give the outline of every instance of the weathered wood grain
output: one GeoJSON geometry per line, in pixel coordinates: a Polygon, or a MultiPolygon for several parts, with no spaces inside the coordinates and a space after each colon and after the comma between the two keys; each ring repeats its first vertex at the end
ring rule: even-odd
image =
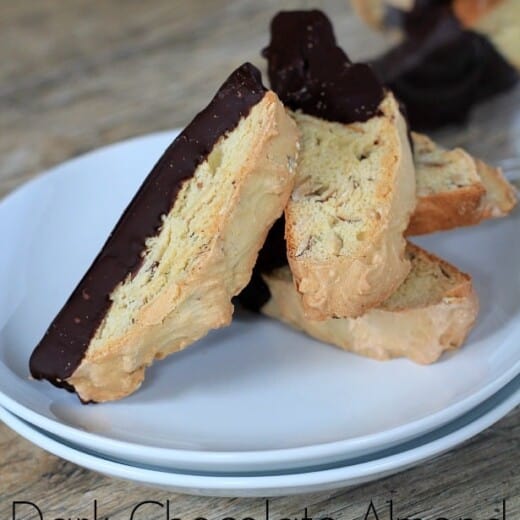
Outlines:
{"type": "MultiPolygon", "coordinates": [[[[313,518],[331,517],[337,520],[355,520],[363,518],[372,499],[377,508],[384,508],[386,501],[392,499],[395,504],[395,513],[401,517],[437,518],[442,515],[450,519],[467,518],[482,520],[491,518],[503,499],[507,499],[508,520],[515,520],[520,517],[520,470],[518,464],[520,445],[520,409],[496,425],[454,451],[406,472],[372,483],[344,490],[311,494],[270,500],[271,519],[301,518],[305,506],[313,518]]],[[[101,513],[117,520],[127,518],[133,506],[142,500],[172,501],[172,513],[178,518],[193,520],[199,516],[220,520],[226,517],[264,519],[264,502],[259,499],[232,499],[191,497],[150,489],[133,484],[106,478],[46,454],[0,425],[0,518],[8,520],[12,500],[33,500],[52,518],[66,514],[76,517],[87,514],[94,499],[98,499],[101,513]]],[[[162,519],[161,514],[153,513],[149,520],[162,519]]],[[[386,513],[380,520],[389,518],[386,513]]]]}
{"type": "MultiPolygon", "coordinates": [[[[281,2],[246,0],[189,1],[87,0],[0,0],[0,197],[39,172],[70,157],[123,138],[183,125],[200,109],[233,67],[248,59],[264,68],[258,52],[267,43],[269,18],[281,7],[320,6],[333,16],[339,39],[354,59],[368,57],[385,47],[383,39],[362,27],[348,9],[347,0],[281,2]]],[[[457,450],[419,467],[381,481],[346,490],[271,500],[271,519],[302,517],[305,506],[313,518],[327,516],[347,520],[363,518],[371,499],[378,507],[393,498],[398,516],[488,519],[504,498],[508,498],[508,520],[520,519],[520,409],[457,450]]],[[[12,500],[30,500],[39,504],[49,518],[64,516],[87,516],[93,499],[100,501],[100,513],[113,519],[127,518],[132,507],[141,500],[172,500],[175,516],[189,520],[201,516],[217,520],[227,516],[264,518],[264,501],[199,498],[175,495],[103,477],[50,456],[0,425],[0,519],[10,519],[12,500]]],[[[520,88],[477,110],[468,129],[444,132],[439,139],[463,145],[482,157],[494,161],[520,154],[520,88]]],[[[163,517],[152,513],[150,520],[163,517]]]]}

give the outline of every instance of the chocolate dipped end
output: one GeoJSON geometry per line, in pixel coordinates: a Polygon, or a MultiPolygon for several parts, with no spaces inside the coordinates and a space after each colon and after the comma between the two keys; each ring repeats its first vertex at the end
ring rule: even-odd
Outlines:
{"type": "Polygon", "coordinates": [[[263,55],[268,61],[268,71],[271,87],[285,104],[293,110],[300,110],[307,114],[327,120],[346,124],[366,121],[379,113],[379,106],[384,96],[384,89],[369,66],[365,64],[353,64],[341,48],[337,45],[332,26],[326,15],[317,9],[308,11],[282,11],[273,18],[271,25],[271,40],[269,46],[263,50],[263,55]]]}
{"type": "Polygon", "coordinates": [[[260,73],[253,65],[246,63],[233,72],[221,87],[207,107],[201,111],[168,148],[156,164],[123,214],[100,252],[46,332],[30,358],[30,371],[34,378],[47,380],[56,386],[72,391],[73,387],[66,381],[80,365],[91,341],[111,306],[110,296],[114,289],[128,277],[136,273],[142,265],[146,240],[160,232],[163,216],[170,211],[184,182],[192,178],[197,168],[207,157],[218,140],[237,127],[241,119],[247,116],[252,108],[262,100],[267,90],[262,84],[260,73]]]}
{"type": "MultiPolygon", "coordinates": [[[[337,44],[331,23],[327,16],[320,10],[279,12],[271,21],[271,42],[261,53],[268,61],[268,73],[271,87],[288,107],[322,119],[346,124],[365,121],[379,114],[379,106],[385,95],[384,89],[369,66],[362,64],[353,64],[345,53],[337,44]]],[[[271,297],[269,289],[262,276],[288,264],[284,234],[285,224],[283,216],[272,227],[260,252],[250,282],[237,298],[242,307],[258,313],[271,297]]]]}
{"type": "Polygon", "coordinates": [[[403,42],[372,62],[373,67],[380,80],[394,92],[406,105],[412,128],[418,130],[432,130],[448,124],[459,124],[465,122],[472,107],[477,103],[512,88],[518,81],[518,72],[494,47],[492,43],[484,36],[464,28],[453,12],[451,1],[427,2],[416,2],[411,12],[399,12],[400,24],[404,30],[405,38],[403,42]]]}

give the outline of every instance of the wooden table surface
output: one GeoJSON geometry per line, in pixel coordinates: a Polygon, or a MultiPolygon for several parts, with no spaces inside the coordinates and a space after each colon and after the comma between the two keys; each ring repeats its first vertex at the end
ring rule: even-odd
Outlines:
{"type": "MultiPolygon", "coordinates": [[[[229,72],[246,59],[264,68],[258,51],[267,43],[269,18],[280,8],[280,2],[249,0],[180,1],[93,0],[17,0],[0,0],[0,197],[44,169],[76,155],[117,140],[183,125],[202,107],[229,72]]],[[[487,519],[496,515],[502,499],[507,499],[507,520],[520,519],[520,410],[516,410],[491,428],[450,453],[401,474],[356,488],[271,500],[271,518],[301,517],[306,506],[311,517],[330,516],[347,520],[364,517],[371,499],[379,506],[394,498],[397,516],[487,519]]],[[[45,453],[6,428],[0,425],[0,520],[11,518],[11,503],[16,500],[29,500],[38,504],[47,518],[88,516],[93,499],[98,499],[102,516],[127,519],[131,509],[139,500],[172,500],[177,518],[264,517],[264,500],[201,498],[178,495],[106,478],[45,453]]],[[[463,144],[482,157],[496,161],[509,156],[520,156],[519,89],[480,109],[473,115],[471,129],[441,134],[440,140],[463,144]]],[[[386,47],[382,38],[363,28],[349,10],[346,0],[315,2],[333,16],[339,38],[356,60],[367,57],[386,47]]],[[[310,6],[303,2],[285,2],[283,7],[310,6]]],[[[147,518],[164,518],[158,513],[147,518]]]]}

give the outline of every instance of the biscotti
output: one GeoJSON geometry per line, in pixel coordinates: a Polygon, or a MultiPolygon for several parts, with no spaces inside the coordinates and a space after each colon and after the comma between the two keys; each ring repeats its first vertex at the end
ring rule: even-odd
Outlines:
{"type": "Polygon", "coordinates": [[[422,9],[425,16],[432,17],[432,13],[437,7],[449,8],[463,27],[471,29],[484,35],[492,41],[495,46],[510,62],[520,69],[520,5],[517,0],[451,0],[451,2],[445,2],[406,0],[352,0],[352,4],[355,10],[366,23],[378,30],[388,30],[392,32],[398,31],[406,21],[406,14],[422,9]]]}
{"type": "Polygon", "coordinates": [[[301,299],[294,287],[290,270],[286,265],[261,276],[269,291],[269,296],[259,309],[263,314],[282,321],[321,341],[367,357],[383,360],[399,357],[406,357],[417,363],[426,364],[436,362],[443,353],[461,346],[475,321],[478,313],[478,299],[472,285],[471,278],[446,262],[409,243],[406,253],[413,267],[403,283],[393,295],[383,303],[359,318],[333,319],[322,321],[313,321],[306,318],[301,299]]]}
{"type": "Polygon", "coordinates": [[[416,202],[414,169],[405,120],[393,95],[383,89],[367,65],[353,64],[337,45],[330,22],[321,11],[293,11],[279,13],[273,20],[271,28],[271,43],[265,51],[271,84],[284,103],[291,108],[302,135],[295,187],[285,211],[288,260],[307,318],[318,320],[333,317],[355,317],[385,300],[402,283],[411,266],[404,254],[405,246],[403,235],[416,202]]]}
{"type": "Polygon", "coordinates": [[[417,235],[477,224],[483,220],[507,215],[516,206],[516,195],[514,189],[503,176],[500,170],[489,165],[478,159],[474,158],[460,148],[446,150],[424,135],[413,132],[412,136],[417,188],[417,205],[413,214],[407,231],[407,235],[417,235]]]}
{"type": "Polygon", "coordinates": [[[189,345],[212,329],[229,325],[232,313],[231,299],[248,283],[258,253],[273,222],[281,215],[293,186],[298,142],[297,128],[274,93],[263,87],[258,69],[245,63],[227,79],[210,103],[173,142],[155,166],[124,213],[99,254],[47,331],[31,358],[30,365],[32,376],[75,391],[84,402],[98,402],[119,399],[135,391],[143,381],[145,370],[155,359],[160,359],[189,345]]]}
{"type": "MultiPolygon", "coordinates": [[[[355,2],[361,15],[374,26],[374,18],[401,36],[399,43],[381,56],[375,58],[370,61],[378,77],[406,106],[410,126],[414,130],[431,130],[445,125],[465,123],[474,104],[513,88],[519,78],[514,63],[518,64],[520,48],[513,36],[518,33],[518,21],[508,20],[509,27],[515,28],[504,39],[509,50],[500,47],[495,37],[478,31],[478,27],[473,25],[467,26],[460,16],[460,5],[468,2],[450,1],[415,1],[401,2],[382,0],[361,1],[355,2]]],[[[487,18],[496,18],[498,11],[505,12],[497,6],[506,2],[494,1],[472,2],[481,5],[494,3],[493,8],[475,17],[482,21],[487,18]]],[[[496,34],[504,35],[504,25],[496,27],[496,34]]],[[[516,4],[518,13],[518,1],[512,0],[512,4],[516,4]]]]}
{"type": "Polygon", "coordinates": [[[453,8],[456,15],[463,25],[476,31],[488,37],[510,63],[520,70],[520,3],[516,0],[491,0],[476,2],[472,0],[453,0],[453,8]]]}

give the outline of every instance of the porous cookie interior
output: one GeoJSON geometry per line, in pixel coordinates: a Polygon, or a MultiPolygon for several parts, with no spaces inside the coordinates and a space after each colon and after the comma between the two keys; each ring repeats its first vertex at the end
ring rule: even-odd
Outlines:
{"type": "Polygon", "coordinates": [[[447,150],[435,144],[427,137],[421,134],[412,133],[414,149],[414,161],[416,168],[416,183],[418,196],[426,196],[434,194],[447,192],[480,183],[480,179],[473,159],[465,152],[459,148],[447,150]]]}
{"type": "Polygon", "coordinates": [[[299,246],[294,256],[325,260],[332,255],[342,256],[350,254],[371,238],[371,231],[382,217],[384,199],[390,196],[391,182],[389,168],[384,163],[388,156],[389,147],[396,145],[385,131],[388,127],[386,117],[374,117],[363,123],[343,124],[326,121],[296,112],[295,117],[302,133],[302,147],[297,174],[296,185],[291,198],[291,209],[294,235],[299,237],[299,246]]]}
{"type": "MultiPolygon", "coordinates": [[[[242,119],[235,130],[217,141],[208,157],[197,168],[193,177],[184,183],[178,194],[172,209],[163,219],[162,227],[157,235],[148,239],[141,268],[133,277],[129,276],[111,294],[112,305],[91,343],[89,351],[94,352],[103,346],[106,339],[123,335],[128,328],[135,323],[141,310],[150,304],[167,287],[172,298],[172,308],[186,289],[185,285],[203,262],[205,254],[211,250],[218,238],[219,225],[229,212],[229,207],[240,180],[244,165],[244,158],[252,155],[258,143],[257,129],[264,126],[262,119],[268,115],[259,102],[251,111],[248,117],[242,119]]],[[[164,317],[157,316],[158,322],[164,317]]]]}
{"type": "Polygon", "coordinates": [[[413,246],[407,246],[406,254],[411,262],[411,271],[407,277],[394,294],[383,303],[379,308],[390,311],[396,311],[402,309],[420,308],[439,303],[448,292],[462,282],[464,275],[448,264],[436,258],[413,246]]]}

